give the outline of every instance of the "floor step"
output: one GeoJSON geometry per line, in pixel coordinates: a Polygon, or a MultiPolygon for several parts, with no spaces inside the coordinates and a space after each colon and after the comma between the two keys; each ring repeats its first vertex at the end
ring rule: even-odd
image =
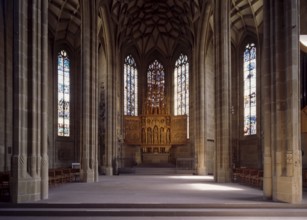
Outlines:
{"type": "Polygon", "coordinates": [[[227,207],[222,205],[210,206],[186,205],[176,205],[162,204],[154,205],[156,204],[133,205],[129,204],[125,205],[113,204],[108,205],[106,204],[80,204],[76,205],[72,204],[58,204],[54,205],[50,204],[44,204],[44,206],[35,204],[28,204],[28,206],[5,206],[0,208],[0,216],[63,216],[67,217],[82,216],[133,216],[137,217],[144,216],[176,216],[180,217],[191,216],[209,216],[213,217],[228,216],[243,216],[247,217],[251,216],[256,217],[272,217],[276,216],[291,217],[302,217],[307,216],[307,210],[305,206],[298,206],[294,207],[288,206],[273,207],[245,206],[231,206],[227,207]]]}

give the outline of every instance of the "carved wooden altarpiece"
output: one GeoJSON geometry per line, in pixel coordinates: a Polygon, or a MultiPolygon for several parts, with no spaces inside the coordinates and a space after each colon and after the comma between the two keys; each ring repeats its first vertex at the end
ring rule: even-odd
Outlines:
{"type": "Polygon", "coordinates": [[[173,116],[167,113],[164,103],[160,103],[158,107],[153,107],[146,102],[143,108],[143,113],[139,116],[125,116],[124,119],[125,136],[124,140],[127,145],[137,145],[141,147],[143,153],[168,153],[172,145],[183,145],[187,143],[187,115],[173,116]]]}

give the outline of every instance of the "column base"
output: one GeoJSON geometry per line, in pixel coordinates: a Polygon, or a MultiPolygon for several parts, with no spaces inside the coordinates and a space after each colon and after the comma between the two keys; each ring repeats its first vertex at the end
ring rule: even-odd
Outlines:
{"type": "Polygon", "coordinates": [[[105,175],[108,176],[113,176],[113,168],[111,167],[106,167],[105,170],[105,175]]]}
{"type": "Polygon", "coordinates": [[[206,168],[202,167],[201,168],[197,168],[196,173],[196,175],[207,175],[207,171],[206,168]]]}

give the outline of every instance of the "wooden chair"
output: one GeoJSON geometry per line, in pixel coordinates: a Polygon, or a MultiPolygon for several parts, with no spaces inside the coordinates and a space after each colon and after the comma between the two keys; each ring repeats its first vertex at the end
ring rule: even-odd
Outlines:
{"type": "Polygon", "coordinates": [[[307,187],[307,169],[305,169],[304,168],[302,177],[303,183],[303,187],[307,187]]]}
{"type": "Polygon", "coordinates": [[[258,175],[258,169],[251,169],[250,168],[249,173],[246,177],[246,183],[251,186],[254,186],[254,181],[253,183],[254,178],[258,175]]]}
{"type": "Polygon", "coordinates": [[[49,169],[49,186],[54,186],[56,183],[55,170],[53,169],[49,169]]]}
{"type": "Polygon", "coordinates": [[[55,170],[55,180],[56,184],[61,184],[65,181],[63,181],[64,176],[63,174],[63,170],[62,168],[58,168],[56,169],[55,170]]]}
{"type": "Polygon", "coordinates": [[[78,182],[76,181],[80,181],[80,169],[76,168],[72,168],[71,171],[71,173],[73,177],[73,181],[78,182]]]}
{"type": "Polygon", "coordinates": [[[71,168],[65,168],[61,171],[63,171],[63,179],[62,177],[63,182],[72,182],[73,178],[73,176],[71,172],[71,168]]]}
{"type": "Polygon", "coordinates": [[[233,182],[239,182],[239,177],[242,172],[242,168],[235,168],[233,171],[233,177],[232,175],[233,182]]]}

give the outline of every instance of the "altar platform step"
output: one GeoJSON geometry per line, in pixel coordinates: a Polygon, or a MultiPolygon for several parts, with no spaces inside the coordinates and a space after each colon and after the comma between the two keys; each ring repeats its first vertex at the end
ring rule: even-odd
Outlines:
{"type": "Polygon", "coordinates": [[[261,217],[264,219],[275,217],[282,219],[294,219],[298,217],[307,217],[307,212],[306,205],[300,205],[276,204],[270,205],[262,204],[258,205],[230,204],[151,204],[35,204],[3,204],[0,209],[0,220],[2,216],[7,219],[12,216],[25,218],[27,216],[34,218],[39,216],[41,220],[44,217],[74,217],[78,218],[91,217],[154,217],[178,217],[187,219],[190,217],[242,217],[261,217]]]}

